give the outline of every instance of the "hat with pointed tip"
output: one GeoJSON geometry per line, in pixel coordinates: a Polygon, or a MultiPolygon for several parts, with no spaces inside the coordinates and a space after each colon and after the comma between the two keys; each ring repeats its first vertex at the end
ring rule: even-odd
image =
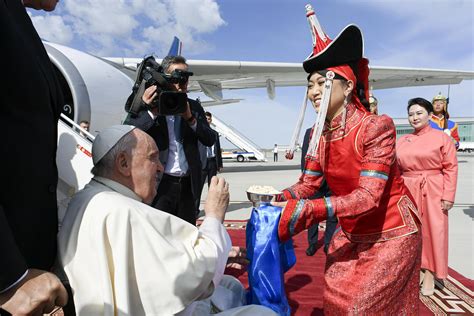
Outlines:
{"type": "Polygon", "coordinates": [[[432,104],[435,101],[440,100],[445,101],[448,99],[443,95],[442,95],[440,91],[438,94],[439,95],[434,96],[432,100],[432,104]]]}
{"type": "Polygon", "coordinates": [[[363,57],[363,38],[361,30],[356,25],[351,24],[344,28],[333,41],[326,35],[317,19],[313,9],[309,3],[306,7],[306,15],[310,28],[313,40],[313,49],[309,57],[303,63],[303,67],[307,73],[312,74],[315,72],[323,70],[330,70],[348,80],[352,81],[356,87],[353,90],[353,100],[359,108],[368,108],[359,101],[369,99],[369,74],[368,59],[363,57]]]}
{"type": "Polygon", "coordinates": [[[330,39],[325,33],[316,17],[315,13],[311,5],[306,5],[306,14],[310,27],[313,40],[313,51],[303,63],[304,70],[308,73],[333,67],[347,64],[349,65],[359,61],[363,56],[363,38],[362,33],[358,26],[351,24],[344,28],[334,40],[330,39]]]}

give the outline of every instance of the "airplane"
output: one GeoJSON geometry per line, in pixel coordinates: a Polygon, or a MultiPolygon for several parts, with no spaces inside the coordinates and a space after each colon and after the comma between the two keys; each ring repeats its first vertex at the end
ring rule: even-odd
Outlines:
{"type": "MultiPolygon", "coordinates": [[[[96,132],[107,126],[120,123],[125,117],[124,105],[135,79],[137,66],[143,58],[132,58],[100,57],[62,45],[43,41],[52,62],[56,68],[66,101],[62,112],[76,123],[85,120],[90,122],[92,131],[96,132]]],[[[306,86],[306,76],[301,63],[201,60],[188,60],[189,70],[194,72],[194,76],[190,77],[188,92],[202,92],[212,100],[208,103],[202,102],[204,107],[209,105],[235,103],[239,99],[224,99],[222,90],[257,88],[266,88],[267,94],[270,99],[274,99],[276,87],[293,86],[306,86]]],[[[474,80],[474,72],[468,71],[433,69],[371,66],[369,84],[373,90],[404,87],[457,84],[464,80],[474,80]]],[[[181,44],[174,40],[172,50],[181,49],[181,44]]]]}
{"type": "MultiPolygon", "coordinates": [[[[65,99],[61,119],[58,123],[58,139],[57,162],[59,177],[57,193],[58,193],[59,220],[63,218],[70,197],[90,181],[92,164],[91,153],[92,141],[96,133],[105,127],[121,123],[126,115],[124,106],[135,80],[137,65],[143,60],[139,58],[100,57],[63,45],[43,41],[45,47],[57,73],[65,99]],[[78,124],[83,120],[89,121],[91,133],[83,131],[78,124]]],[[[202,92],[212,100],[202,103],[204,107],[216,104],[226,104],[241,101],[238,99],[224,99],[222,90],[257,88],[265,88],[270,99],[274,99],[276,87],[306,85],[306,75],[300,63],[199,60],[188,60],[189,70],[195,73],[190,77],[189,92],[202,92]]],[[[370,83],[373,89],[382,89],[413,86],[456,84],[464,80],[474,80],[474,72],[450,70],[380,67],[372,66],[371,70],[370,83]]],[[[265,156],[255,144],[213,115],[213,128],[241,149],[254,154],[257,160],[265,160],[265,156]]],[[[179,40],[175,39],[170,49],[169,55],[181,54],[182,45],[179,40]]]]}

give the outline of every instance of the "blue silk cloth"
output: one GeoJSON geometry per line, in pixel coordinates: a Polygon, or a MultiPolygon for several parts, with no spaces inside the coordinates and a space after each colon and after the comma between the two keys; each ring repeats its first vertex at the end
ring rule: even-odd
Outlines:
{"type": "Polygon", "coordinates": [[[290,315],[290,307],[288,303],[285,291],[283,274],[291,268],[296,262],[292,239],[284,243],[280,243],[278,236],[278,225],[282,209],[268,204],[263,204],[257,208],[253,208],[251,216],[247,224],[246,233],[246,237],[247,257],[250,262],[248,269],[249,291],[247,294],[247,303],[262,305],[271,309],[280,315],[290,315]]]}

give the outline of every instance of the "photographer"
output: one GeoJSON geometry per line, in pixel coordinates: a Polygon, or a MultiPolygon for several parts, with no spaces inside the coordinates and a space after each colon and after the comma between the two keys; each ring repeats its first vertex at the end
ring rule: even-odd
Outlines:
{"type": "Polygon", "coordinates": [[[145,89],[141,101],[145,104],[136,115],[129,115],[124,123],[134,125],[148,133],[155,141],[160,151],[160,160],[164,167],[164,173],[159,184],[156,197],[152,204],[156,208],[167,212],[183,219],[194,225],[196,220],[196,209],[195,202],[201,183],[201,165],[198,147],[198,141],[207,146],[212,146],[216,141],[215,134],[210,128],[201,105],[197,101],[185,98],[181,112],[173,115],[163,114],[163,112],[171,112],[181,108],[180,104],[182,100],[178,93],[171,98],[166,100],[160,97],[163,91],[182,92],[181,96],[187,92],[188,78],[192,73],[188,72],[188,66],[184,57],[180,56],[168,56],[163,59],[161,66],[163,72],[168,83],[165,88],[162,86],[152,85],[145,89]],[[174,102],[164,102],[170,99],[174,102]],[[167,109],[167,104],[171,104],[167,109]]]}

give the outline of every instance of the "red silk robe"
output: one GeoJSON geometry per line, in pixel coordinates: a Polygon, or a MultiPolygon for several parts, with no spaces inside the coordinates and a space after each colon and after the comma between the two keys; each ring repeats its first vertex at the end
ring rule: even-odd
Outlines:
{"type": "Polygon", "coordinates": [[[338,217],[341,229],[334,237],[329,249],[325,277],[324,309],[326,314],[376,313],[403,314],[417,313],[418,283],[421,253],[421,239],[419,229],[418,211],[408,190],[403,183],[395,156],[395,145],[396,135],[394,123],[388,116],[375,116],[350,104],[347,108],[347,117],[344,129],[342,122],[342,115],[338,115],[325,128],[321,137],[317,154],[314,157],[307,155],[305,169],[297,183],[284,191],[280,199],[289,201],[282,213],[279,225],[279,235],[281,240],[286,240],[317,222],[326,219],[328,214],[334,213],[338,217]],[[314,200],[304,200],[314,194],[320,186],[324,176],[332,192],[332,196],[314,200]]]}

